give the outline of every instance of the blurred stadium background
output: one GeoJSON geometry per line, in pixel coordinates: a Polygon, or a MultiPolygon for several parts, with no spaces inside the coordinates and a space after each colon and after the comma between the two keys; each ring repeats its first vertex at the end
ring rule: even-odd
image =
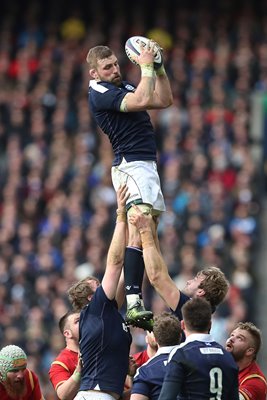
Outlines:
{"type": "MultiPolygon", "coordinates": [[[[29,366],[38,373],[46,400],[55,398],[47,373],[52,360],[64,345],[56,323],[69,307],[65,291],[74,281],[91,273],[102,279],[105,259],[115,220],[116,199],[110,177],[112,154],[108,141],[98,130],[90,116],[87,105],[88,73],[85,58],[89,48],[98,44],[108,44],[119,58],[123,75],[128,81],[138,82],[140,70],[129,62],[124,52],[126,38],[136,34],[152,37],[163,46],[166,69],[170,78],[174,96],[174,106],[160,112],[151,112],[158,143],[158,161],[167,208],[159,227],[161,247],[171,275],[180,287],[205,264],[217,264],[232,282],[228,297],[214,314],[213,331],[216,339],[223,344],[234,324],[240,320],[252,320],[263,330],[264,346],[261,353],[261,365],[266,374],[267,343],[266,290],[267,273],[266,268],[267,252],[265,243],[267,219],[266,193],[267,183],[267,3],[263,1],[180,1],[176,0],[154,1],[48,1],[1,1],[0,26],[0,347],[12,343],[23,347],[29,356],[29,366]]],[[[156,313],[165,308],[146,280],[144,290],[146,304],[156,313]]],[[[134,329],[133,352],[145,346],[143,331],[134,329]]]]}

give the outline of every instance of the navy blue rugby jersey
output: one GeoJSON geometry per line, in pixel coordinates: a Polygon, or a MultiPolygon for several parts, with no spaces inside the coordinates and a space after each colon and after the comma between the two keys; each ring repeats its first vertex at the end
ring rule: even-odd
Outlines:
{"type": "Polygon", "coordinates": [[[111,143],[115,157],[113,161],[113,165],[119,165],[123,157],[128,161],[145,161],[149,160],[156,161],[156,150],[155,133],[149,115],[146,111],[132,112],[120,112],[120,106],[123,99],[127,93],[135,91],[135,87],[124,80],[120,87],[108,82],[91,80],[89,87],[89,106],[92,114],[97,124],[108,137],[111,143]]]}
{"type": "MultiPolygon", "coordinates": [[[[181,321],[183,318],[181,309],[182,307],[186,302],[190,300],[190,296],[189,298],[187,295],[180,291],[180,299],[178,304],[175,310],[170,309],[173,314],[181,321]]],[[[181,336],[181,342],[184,342],[185,340],[185,336],[184,331],[182,331],[181,336]]]]}
{"type": "Polygon", "coordinates": [[[180,291],[180,299],[176,309],[175,310],[171,310],[176,317],[181,321],[183,319],[181,309],[184,304],[189,300],[190,300],[190,296],[189,298],[187,295],[180,291]]]}
{"type": "Polygon", "coordinates": [[[186,340],[171,353],[167,367],[164,381],[160,395],[159,400],[172,400],[177,398],[177,400],[231,400],[239,400],[238,387],[238,368],[231,354],[226,351],[221,345],[212,340],[211,336],[206,334],[192,334],[186,340]]]}
{"type": "MultiPolygon", "coordinates": [[[[176,317],[181,321],[183,318],[181,309],[184,304],[189,300],[190,300],[190,297],[185,294],[184,293],[180,291],[180,299],[176,309],[175,310],[171,310],[176,317]]],[[[214,313],[216,309],[216,307],[212,307],[212,313],[214,313]]]]}
{"type": "Polygon", "coordinates": [[[151,400],[157,400],[159,396],[163,382],[166,370],[167,363],[170,352],[174,349],[175,346],[163,346],[158,349],[157,353],[138,369],[133,381],[133,385],[131,390],[131,394],[140,394],[147,397],[151,400]]]}
{"type": "Polygon", "coordinates": [[[117,304],[115,300],[109,300],[106,296],[102,286],[99,286],[88,304],[81,312],[79,326],[79,331],[80,339],[79,343],[83,366],[82,371],[80,390],[89,390],[95,389],[114,392],[120,395],[123,393],[125,379],[129,368],[129,354],[131,342],[131,335],[125,322],[118,310],[117,304]]]}

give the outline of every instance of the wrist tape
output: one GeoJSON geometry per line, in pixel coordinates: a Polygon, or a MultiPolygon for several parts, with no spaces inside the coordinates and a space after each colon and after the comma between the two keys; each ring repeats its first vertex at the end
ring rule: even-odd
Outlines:
{"type": "Polygon", "coordinates": [[[148,63],[144,64],[140,64],[141,72],[142,77],[153,77],[154,75],[154,67],[153,63],[148,63]]]}
{"type": "Polygon", "coordinates": [[[116,222],[127,222],[127,220],[126,211],[121,209],[117,209],[116,211],[117,217],[116,222]]]}

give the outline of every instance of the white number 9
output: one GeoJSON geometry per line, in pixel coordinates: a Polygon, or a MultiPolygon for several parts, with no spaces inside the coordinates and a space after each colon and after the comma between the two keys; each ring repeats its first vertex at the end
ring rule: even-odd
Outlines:
{"type": "Polygon", "coordinates": [[[210,376],[210,393],[213,395],[215,395],[215,397],[210,397],[210,400],[221,400],[222,394],[222,371],[220,368],[216,367],[211,369],[209,374],[210,376]]]}

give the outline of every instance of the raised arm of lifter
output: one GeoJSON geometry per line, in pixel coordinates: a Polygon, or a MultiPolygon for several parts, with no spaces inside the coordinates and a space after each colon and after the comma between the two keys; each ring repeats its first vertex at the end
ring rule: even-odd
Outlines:
{"type": "Polygon", "coordinates": [[[117,201],[118,205],[117,214],[117,219],[116,224],[111,243],[109,249],[107,257],[106,269],[104,275],[102,282],[102,286],[104,291],[106,295],[109,299],[114,299],[116,294],[118,284],[121,273],[124,260],[124,256],[126,244],[126,232],[127,222],[125,206],[127,200],[129,196],[126,185],[122,185],[124,186],[119,187],[117,194],[117,201]]]}
{"type": "Polygon", "coordinates": [[[153,225],[154,223],[151,215],[144,215],[137,206],[133,205],[133,206],[137,212],[129,217],[129,221],[136,226],[140,233],[142,244],[145,267],[149,281],[168,306],[173,310],[176,309],[180,299],[180,292],[168,273],[168,269],[160,251],[158,250],[153,233],[153,225]]]}

